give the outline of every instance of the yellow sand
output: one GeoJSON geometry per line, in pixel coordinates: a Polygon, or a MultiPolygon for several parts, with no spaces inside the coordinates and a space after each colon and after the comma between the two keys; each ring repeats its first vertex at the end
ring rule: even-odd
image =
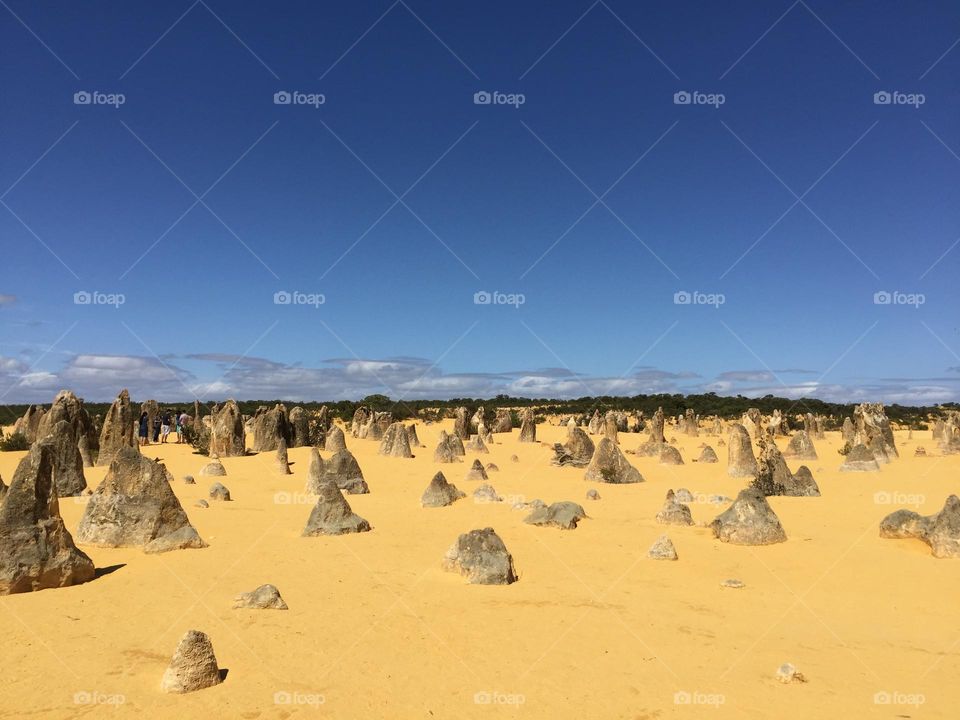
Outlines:
{"type": "MultiPolygon", "coordinates": [[[[347,496],[355,512],[371,521],[373,532],[339,537],[300,538],[313,501],[302,494],[309,450],[292,449],[293,476],[274,475],[272,454],[223,460],[234,502],[193,507],[215,479],[198,477],[205,459],[178,445],[150,446],[144,453],[163,459],[176,478],[175,491],[209,548],[149,556],[136,549],[84,548],[99,568],[118,568],[85,585],[0,598],[1,717],[67,717],[220,718],[473,718],[506,717],[654,718],[661,717],[760,718],[956,718],[960,712],[960,618],[960,560],[936,560],[922,541],[879,539],[878,520],[901,505],[876,504],[875,492],[923,495],[919,511],[935,513],[957,485],[960,456],[939,458],[928,432],[897,436],[901,459],[873,474],[840,474],[837,433],[815,443],[821,459],[810,464],[824,497],[770,499],[790,539],[769,548],[722,545],[703,527],[664,527],[653,521],[668,487],[735,496],[743,481],[726,477],[726,449],[713,437],[687,438],[674,431],[687,465],[667,468],[652,458],[629,457],[647,479],[643,485],[613,486],[584,483],[582,470],[550,466],[551,447],[566,431],[553,425],[538,426],[538,444],[519,444],[516,435],[500,435],[482,460],[500,465],[490,480],[501,495],[582,502],[591,516],[575,532],[529,526],[509,504],[476,504],[470,496],[477,484],[462,480],[470,463],[437,466],[431,456],[441,425],[419,426],[421,448],[412,460],[379,457],[376,442],[347,438],[372,490],[369,495],[347,496]],[[508,587],[473,586],[440,568],[441,557],[459,533],[488,526],[495,528],[514,557],[520,581],[508,587]],[[228,678],[220,686],[183,696],[160,693],[160,678],[181,635],[190,628],[207,632],[228,678]],[[288,612],[231,610],[233,596],[264,583],[276,584],[290,607],[288,612]],[[449,508],[421,509],[419,497],[438,468],[469,496],[449,508]],[[663,531],[673,539],[680,557],[678,563],[648,560],[645,552],[663,531]],[[781,663],[793,662],[808,682],[784,686],[773,677],[781,663]],[[722,461],[711,466],[693,463],[702,442],[712,443],[722,461]],[[747,586],[736,591],[719,586],[725,578],[740,578],[747,586]],[[915,446],[924,444],[934,457],[914,458],[915,446]],[[599,488],[600,502],[583,499],[590,486],[599,488]],[[122,695],[123,705],[115,710],[92,703],[115,701],[122,695]],[[876,704],[876,693],[888,693],[894,704],[876,704]],[[182,484],[184,474],[197,475],[197,485],[182,484]]],[[[65,498],[60,507],[68,528],[75,531],[84,503],[65,498]]],[[[0,473],[8,483],[23,453],[1,453],[0,473]]],[[[704,503],[691,506],[697,523],[707,523],[723,508],[704,503]]],[[[644,436],[621,433],[622,447],[636,448],[644,436]]],[[[95,488],[106,470],[87,469],[88,483],[95,488]]]]}

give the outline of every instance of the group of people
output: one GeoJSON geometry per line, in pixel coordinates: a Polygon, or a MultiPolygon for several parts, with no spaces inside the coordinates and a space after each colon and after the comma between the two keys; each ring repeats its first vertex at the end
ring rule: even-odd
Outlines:
{"type": "MultiPolygon", "coordinates": [[[[190,416],[178,409],[172,413],[168,408],[160,412],[153,418],[152,442],[166,443],[174,425],[177,438],[176,443],[186,442],[185,427],[191,420],[190,416]]],[[[151,436],[150,419],[148,413],[143,411],[139,420],[139,442],[141,446],[150,444],[151,436]]]]}

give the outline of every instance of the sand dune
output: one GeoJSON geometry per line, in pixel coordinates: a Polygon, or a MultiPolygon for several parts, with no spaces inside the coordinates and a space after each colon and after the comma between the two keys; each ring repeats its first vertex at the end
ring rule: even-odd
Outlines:
{"type": "MultiPolygon", "coordinates": [[[[956,717],[958,702],[960,561],[935,559],[922,541],[880,539],[878,521],[899,506],[934,514],[957,488],[960,456],[939,457],[928,433],[896,433],[901,457],[877,473],[841,473],[837,431],[816,442],[820,460],[808,461],[823,497],[770,497],[789,539],[784,543],[756,548],[722,544],[704,527],[665,526],[654,522],[668,488],[734,497],[746,482],[726,475],[726,452],[712,435],[677,436],[684,466],[660,465],[656,457],[627,456],[647,482],[629,485],[585,483],[582,468],[550,466],[552,443],[564,440],[566,428],[539,424],[536,443],[519,443],[519,430],[497,435],[486,456],[468,452],[464,463],[437,465],[432,456],[441,429],[452,431],[452,421],[417,427],[423,446],[412,460],[378,455],[379,442],[347,438],[372,492],[347,496],[354,511],[371,523],[373,531],[336,537],[300,537],[315,498],[304,493],[310,448],[290,448],[291,476],[276,473],[273,453],[223,458],[226,478],[199,477],[205,458],[175,444],[144,447],[144,455],[162,459],[176,479],[174,490],[208,548],[149,555],[139,550],[82,546],[103,574],[81,586],[0,597],[1,656],[5,679],[0,716],[79,717],[106,711],[98,703],[121,702],[116,717],[363,717],[446,718],[525,717],[658,718],[956,717]],[[512,553],[520,581],[508,586],[478,586],[440,568],[444,553],[461,532],[492,526],[512,553]],[[224,683],[189,695],[162,694],[159,681],[180,638],[190,628],[207,633],[226,676],[224,683]],[[590,515],[573,531],[527,525],[510,499],[580,502],[590,515]],[[276,585],[290,609],[285,611],[231,609],[235,596],[266,583],[276,585]],[[438,468],[468,496],[444,508],[421,508],[420,497],[438,468]],[[463,479],[474,457],[500,466],[488,480],[508,502],[482,505],[471,498],[479,483],[463,479]],[[677,547],[679,562],[655,562],[645,553],[664,531],[677,547]],[[233,500],[194,507],[217,479],[230,489],[233,500]],[[782,685],[774,675],[782,663],[792,662],[808,682],[782,685]],[[717,448],[719,464],[694,463],[703,442],[717,448]],[[720,587],[730,577],[746,583],[742,590],[720,587]],[[926,445],[931,457],[913,457],[916,445],[926,445]],[[585,500],[589,488],[599,489],[600,501],[585,500]],[[183,484],[184,474],[195,475],[197,485],[183,484]]],[[[75,533],[87,498],[64,498],[59,504],[68,529],[75,533]]],[[[694,522],[708,523],[727,506],[691,503],[694,522]]],[[[0,473],[8,483],[23,453],[0,453],[0,473]]],[[[621,447],[632,451],[647,436],[621,433],[621,447]]],[[[108,468],[86,468],[87,483],[95,488],[108,468]]]]}

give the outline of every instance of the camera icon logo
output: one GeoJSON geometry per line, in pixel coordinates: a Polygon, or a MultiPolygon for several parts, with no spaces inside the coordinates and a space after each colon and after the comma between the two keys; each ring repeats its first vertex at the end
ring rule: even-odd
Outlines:
{"type": "Polygon", "coordinates": [[[692,100],[692,95],[687,91],[679,91],[674,93],[673,100],[674,104],[681,105],[687,105],[691,104],[692,100]]]}
{"type": "Polygon", "coordinates": [[[891,304],[892,300],[892,296],[890,292],[886,291],[879,291],[874,293],[873,300],[874,304],[879,305],[887,305],[891,304]]]}
{"type": "Polygon", "coordinates": [[[674,304],[681,305],[687,305],[691,304],[692,299],[692,295],[687,291],[679,291],[674,294],[674,304]]]}
{"type": "Polygon", "coordinates": [[[87,305],[91,304],[92,300],[92,294],[87,291],[79,291],[74,293],[73,298],[74,304],[79,305],[87,305]]]}
{"type": "Polygon", "coordinates": [[[886,91],[879,91],[873,94],[873,100],[874,104],[879,105],[887,105],[891,104],[892,100],[892,96],[890,92],[886,91]]]}
{"type": "Polygon", "coordinates": [[[91,104],[92,100],[92,95],[87,91],[79,91],[74,93],[73,98],[74,104],[79,105],[87,105],[91,104]]]}
{"type": "Polygon", "coordinates": [[[492,100],[492,94],[486,91],[479,91],[473,94],[473,100],[474,104],[479,105],[487,105],[491,104],[492,100]]]}
{"type": "Polygon", "coordinates": [[[279,105],[288,105],[292,103],[292,96],[290,92],[284,91],[279,91],[273,94],[273,100],[274,104],[279,105]]]}
{"type": "Polygon", "coordinates": [[[292,300],[292,294],[286,291],[278,291],[274,293],[273,300],[275,305],[287,305],[291,304],[292,300]]]}
{"type": "Polygon", "coordinates": [[[486,291],[479,291],[474,294],[474,304],[479,305],[487,305],[491,304],[492,300],[492,294],[486,291]]]}

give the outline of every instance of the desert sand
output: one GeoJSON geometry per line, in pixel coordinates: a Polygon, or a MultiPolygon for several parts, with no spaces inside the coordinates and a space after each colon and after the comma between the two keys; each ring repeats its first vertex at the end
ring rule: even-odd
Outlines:
{"type": "MultiPolygon", "coordinates": [[[[174,490],[208,548],[147,555],[137,548],[107,549],[80,545],[101,571],[96,580],[78,586],[0,597],[0,664],[4,672],[0,716],[192,718],[456,718],[523,717],[646,718],[678,717],[745,718],[955,718],[960,710],[960,625],[955,608],[960,592],[960,560],[936,559],[919,540],[889,540],[878,537],[879,520],[900,506],[934,514],[957,488],[960,455],[940,457],[928,432],[896,432],[900,458],[875,473],[840,473],[839,432],[815,442],[821,459],[809,462],[823,497],[769,497],[788,535],[786,543],[755,548],[722,544],[703,526],[729,505],[706,502],[711,493],[734,497],[747,481],[726,476],[726,450],[713,435],[675,436],[686,464],[666,467],[653,458],[627,455],[647,482],[621,486],[584,482],[582,469],[551,467],[552,443],[564,441],[566,428],[542,423],[535,443],[518,443],[519,430],[497,435],[486,456],[468,451],[464,463],[439,465],[431,459],[440,429],[452,430],[452,421],[417,427],[423,446],[412,460],[379,456],[377,442],[346,437],[371,489],[370,495],[347,495],[354,511],[371,523],[373,531],[336,537],[300,537],[315,498],[303,494],[310,448],[290,449],[291,475],[276,474],[273,453],[223,459],[227,478],[198,476],[207,459],[173,443],[142,448],[145,456],[161,459],[175,476],[174,490]],[[442,555],[461,532],[492,526],[512,553],[520,581],[508,586],[479,586],[441,568],[442,555]],[[208,634],[227,679],[217,686],[182,696],[160,692],[160,679],[181,636],[192,628],[208,634]],[[527,525],[510,500],[581,502],[590,516],[573,531],[527,525]],[[654,519],[668,489],[682,487],[698,494],[692,527],[659,526],[654,519]],[[499,465],[489,481],[508,502],[482,505],[471,498],[477,483],[463,479],[474,457],[499,465]],[[420,508],[419,498],[438,469],[468,496],[447,508],[420,508]],[[278,587],[290,610],[234,610],[233,598],[266,582],[278,587]],[[680,554],[677,563],[648,560],[647,549],[665,532],[680,554]],[[233,501],[194,507],[217,479],[230,489],[233,501]],[[783,662],[793,663],[807,681],[782,685],[774,675],[783,662]],[[693,463],[703,442],[716,448],[720,463],[693,463]],[[741,590],[720,586],[728,577],[743,581],[741,590]],[[585,500],[589,488],[599,489],[600,501],[585,500]],[[913,457],[916,446],[925,445],[931,456],[913,457]]],[[[68,529],[75,532],[88,498],[64,498],[59,505],[68,529]]],[[[0,453],[0,474],[8,483],[24,452],[0,453]]],[[[647,436],[620,433],[621,448],[635,449],[647,436]]],[[[108,468],[86,468],[87,483],[95,489],[108,468]]]]}

